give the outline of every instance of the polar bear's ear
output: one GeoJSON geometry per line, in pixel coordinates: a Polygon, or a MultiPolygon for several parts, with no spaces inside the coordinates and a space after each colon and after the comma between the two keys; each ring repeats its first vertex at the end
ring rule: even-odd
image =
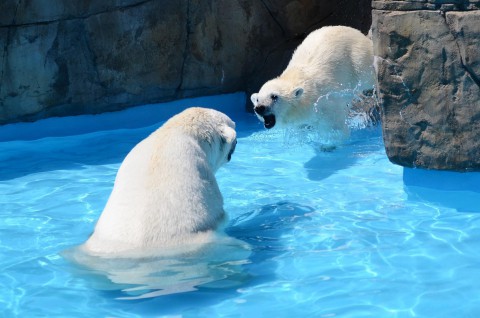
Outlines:
{"type": "Polygon", "coordinates": [[[259,94],[256,93],[252,94],[250,98],[253,104],[256,105],[258,102],[258,95],[259,94]]]}
{"type": "Polygon", "coordinates": [[[300,97],[303,93],[304,91],[302,87],[297,87],[294,91],[294,96],[296,97],[300,97]]]}
{"type": "Polygon", "coordinates": [[[236,139],[236,132],[234,129],[227,125],[222,125],[221,129],[223,137],[226,142],[230,144],[231,143],[236,139]]]}

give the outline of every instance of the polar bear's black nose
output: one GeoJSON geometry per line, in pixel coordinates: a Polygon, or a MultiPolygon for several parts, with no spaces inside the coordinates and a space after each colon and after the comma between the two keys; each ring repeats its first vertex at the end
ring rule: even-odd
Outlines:
{"type": "Polygon", "coordinates": [[[262,105],[258,105],[254,107],[254,110],[258,115],[263,116],[265,114],[266,108],[266,107],[262,105]]]}

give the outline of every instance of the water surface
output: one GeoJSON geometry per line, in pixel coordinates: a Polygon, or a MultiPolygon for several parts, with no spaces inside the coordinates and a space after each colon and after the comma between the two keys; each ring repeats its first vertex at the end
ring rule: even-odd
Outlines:
{"type": "MultiPolygon", "coordinates": [[[[254,116],[228,108],[228,113],[237,122],[238,144],[232,161],[219,170],[217,177],[229,217],[224,231],[233,241],[223,241],[187,255],[138,261],[125,260],[105,265],[114,267],[109,278],[103,271],[94,272],[74,266],[60,255],[63,251],[86,240],[92,231],[112,188],[116,171],[127,152],[138,142],[159,126],[170,114],[154,118],[142,109],[96,117],[90,116],[0,127],[0,269],[0,307],[4,317],[158,317],[162,316],[205,317],[225,316],[242,317],[476,317],[480,314],[480,190],[478,173],[465,174],[407,169],[391,164],[385,156],[380,128],[356,130],[345,144],[330,152],[318,151],[314,145],[265,130],[254,116]]],[[[229,104],[241,108],[242,96],[231,96],[187,101],[184,106],[229,104]]]]}

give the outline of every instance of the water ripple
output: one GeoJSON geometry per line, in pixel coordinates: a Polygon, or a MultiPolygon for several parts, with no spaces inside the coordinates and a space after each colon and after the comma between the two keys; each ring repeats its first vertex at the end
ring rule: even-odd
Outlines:
{"type": "Polygon", "coordinates": [[[379,128],[354,131],[346,143],[331,152],[322,152],[309,142],[294,142],[278,132],[262,130],[254,117],[237,121],[239,134],[238,146],[231,162],[220,169],[216,177],[223,194],[228,218],[224,230],[228,236],[249,245],[248,253],[235,258],[231,248],[216,246],[202,256],[185,259],[172,259],[171,271],[161,271],[162,262],[134,263],[120,269],[111,277],[133,277],[149,266],[154,268],[141,284],[109,283],[107,289],[94,288],[104,280],[98,278],[98,273],[83,269],[83,275],[60,255],[64,250],[85,241],[90,234],[112,188],[116,172],[123,157],[130,148],[154,128],[149,127],[0,143],[0,283],[2,287],[1,308],[6,316],[111,316],[134,317],[172,316],[193,317],[236,316],[321,317],[475,317],[480,313],[480,283],[480,213],[476,174],[449,174],[406,170],[389,162],[384,152],[379,128]],[[172,293],[173,287],[182,292],[172,293]]]}

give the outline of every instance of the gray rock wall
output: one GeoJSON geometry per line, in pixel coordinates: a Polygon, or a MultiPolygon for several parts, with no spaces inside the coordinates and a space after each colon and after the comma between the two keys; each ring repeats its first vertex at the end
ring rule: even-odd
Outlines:
{"type": "Polygon", "coordinates": [[[365,32],[369,29],[371,21],[370,0],[319,1],[311,0],[224,0],[220,1],[162,0],[105,0],[101,1],[43,0],[1,0],[0,5],[0,124],[22,121],[29,121],[52,116],[60,116],[111,111],[135,105],[203,95],[244,91],[248,93],[256,90],[266,80],[281,73],[288,61],[292,51],[309,32],[324,25],[337,24],[351,25],[365,32]]]}
{"type": "Polygon", "coordinates": [[[393,162],[404,166],[434,169],[465,171],[480,170],[480,0],[464,1],[431,0],[415,1],[386,1],[373,1],[372,28],[378,78],[378,94],[381,100],[384,141],[388,157],[393,162]]]}

